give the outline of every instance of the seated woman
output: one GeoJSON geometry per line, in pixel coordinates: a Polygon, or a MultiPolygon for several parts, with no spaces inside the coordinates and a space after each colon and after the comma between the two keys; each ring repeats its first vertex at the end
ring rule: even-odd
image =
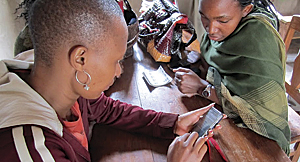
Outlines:
{"type": "Polygon", "coordinates": [[[200,0],[199,11],[201,15],[201,21],[206,31],[201,42],[201,54],[204,60],[200,67],[201,73],[200,77],[190,70],[182,68],[175,69],[175,81],[180,91],[187,94],[192,94],[197,93],[208,99],[221,105],[225,114],[234,119],[236,123],[241,126],[245,126],[257,133],[261,135],[276,141],[281,148],[288,154],[289,153],[290,131],[288,124],[288,110],[284,84],[285,70],[285,49],[284,44],[277,31],[277,20],[275,15],[268,6],[271,2],[260,0],[221,0],[200,0]]]}
{"type": "Polygon", "coordinates": [[[198,132],[189,133],[192,127],[199,119],[212,105],[182,115],[148,110],[106,97],[103,92],[112,85],[116,77],[120,77],[122,70],[120,63],[124,56],[126,49],[128,34],[127,26],[122,11],[116,2],[109,0],[74,0],[70,1],[54,0],[35,0],[29,10],[28,25],[33,44],[34,50],[23,52],[13,60],[0,60],[0,137],[0,147],[1,161],[75,161],[82,162],[91,161],[89,151],[88,138],[90,122],[102,123],[117,128],[133,132],[142,133],[168,139],[175,139],[168,149],[168,161],[174,162],[179,161],[200,161],[207,150],[205,143],[208,137],[212,137],[212,131],[205,137],[198,138],[198,132]],[[175,138],[175,134],[182,135],[175,138]]]}

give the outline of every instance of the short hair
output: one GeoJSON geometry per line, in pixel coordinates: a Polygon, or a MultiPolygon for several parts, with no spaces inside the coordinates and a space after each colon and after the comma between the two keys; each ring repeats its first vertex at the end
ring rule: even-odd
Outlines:
{"type": "Polygon", "coordinates": [[[29,20],[28,22],[35,52],[35,61],[42,61],[47,66],[51,66],[57,50],[65,45],[95,45],[97,42],[105,40],[111,31],[113,21],[119,20],[116,17],[123,17],[123,14],[118,4],[113,0],[36,0],[32,5],[29,12],[29,20]]]}

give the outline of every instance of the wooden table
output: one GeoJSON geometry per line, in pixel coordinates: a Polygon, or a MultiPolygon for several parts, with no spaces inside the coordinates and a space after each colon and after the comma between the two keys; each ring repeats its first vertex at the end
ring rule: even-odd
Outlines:
{"type": "MultiPolygon", "coordinates": [[[[189,97],[181,93],[174,84],[173,82],[165,86],[154,88],[147,84],[142,75],[142,71],[156,70],[161,64],[170,76],[174,78],[174,74],[168,69],[164,63],[155,63],[149,54],[141,50],[136,43],[134,46],[134,55],[126,59],[124,63],[124,72],[122,75],[106,93],[106,95],[118,100],[140,106],[146,109],[152,109],[158,111],[177,113],[181,114],[190,111],[208,104],[210,102],[198,96],[189,97]]],[[[161,139],[139,134],[130,133],[111,128],[104,125],[98,124],[94,126],[90,147],[91,156],[93,162],[128,162],[166,162],[166,154],[169,144],[173,141],[161,139]]],[[[261,136],[247,129],[237,127],[230,118],[221,121],[222,129],[215,132],[214,137],[227,158],[231,162],[282,162],[290,161],[286,154],[280,148],[277,143],[261,136]]],[[[216,162],[223,161],[218,153],[213,149],[210,157],[216,162]]],[[[208,152],[202,161],[209,161],[208,152]]]]}

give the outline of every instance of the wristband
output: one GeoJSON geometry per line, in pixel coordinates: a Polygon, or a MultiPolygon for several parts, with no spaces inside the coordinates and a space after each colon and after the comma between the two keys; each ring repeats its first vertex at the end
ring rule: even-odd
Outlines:
{"type": "Polygon", "coordinates": [[[202,96],[202,97],[206,98],[210,97],[211,93],[211,89],[212,85],[210,84],[208,84],[204,90],[203,90],[201,94],[202,96]]]}

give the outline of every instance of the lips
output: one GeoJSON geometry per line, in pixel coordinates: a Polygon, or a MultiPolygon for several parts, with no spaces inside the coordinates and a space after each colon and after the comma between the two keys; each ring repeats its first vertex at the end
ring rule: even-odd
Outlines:
{"type": "Polygon", "coordinates": [[[218,41],[219,39],[220,38],[215,36],[209,35],[208,36],[211,40],[218,41]]]}

